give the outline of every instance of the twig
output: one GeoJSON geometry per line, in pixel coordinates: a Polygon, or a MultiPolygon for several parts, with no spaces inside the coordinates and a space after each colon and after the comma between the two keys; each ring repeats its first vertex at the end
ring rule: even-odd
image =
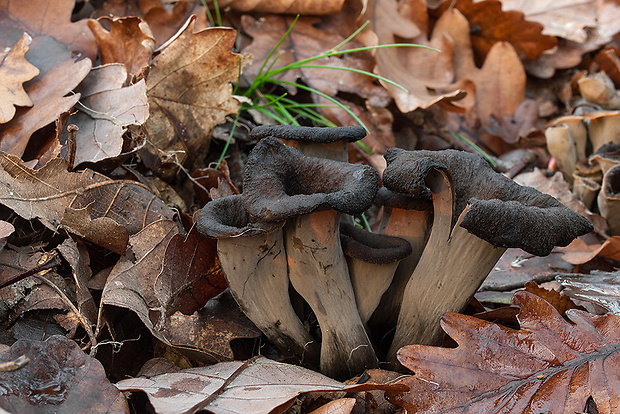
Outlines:
{"type": "Polygon", "coordinates": [[[22,355],[14,360],[0,363],[0,372],[9,372],[17,370],[26,365],[30,362],[30,359],[28,358],[24,355],[22,355]]]}
{"type": "Polygon", "coordinates": [[[55,251],[50,254],[50,255],[44,262],[27,271],[17,275],[13,276],[6,280],[0,282],[0,289],[11,285],[17,282],[35,274],[42,271],[50,269],[61,264],[58,257],[58,253],[55,251]]]}

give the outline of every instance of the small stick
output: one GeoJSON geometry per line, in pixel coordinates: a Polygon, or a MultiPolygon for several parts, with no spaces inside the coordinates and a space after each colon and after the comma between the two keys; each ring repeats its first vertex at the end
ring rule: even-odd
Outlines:
{"type": "Polygon", "coordinates": [[[26,365],[30,362],[30,359],[25,356],[27,355],[22,355],[14,360],[0,363],[0,372],[9,372],[17,370],[26,365]]]}
{"type": "Polygon", "coordinates": [[[55,251],[50,254],[50,255],[44,262],[25,272],[11,277],[4,281],[0,282],[0,289],[11,285],[17,282],[35,274],[41,271],[50,269],[61,264],[58,258],[58,253],[55,251]]]}

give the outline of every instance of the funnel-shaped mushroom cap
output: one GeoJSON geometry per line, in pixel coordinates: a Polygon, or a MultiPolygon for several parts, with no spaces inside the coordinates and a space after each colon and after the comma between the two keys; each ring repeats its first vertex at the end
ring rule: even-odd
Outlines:
{"type": "Polygon", "coordinates": [[[340,227],[343,252],[348,256],[362,261],[367,263],[378,264],[387,264],[399,261],[411,254],[412,250],[410,243],[406,240],[399,237],[391,236],[383,234],[371,233],[352,224],[342,222],[340,227]]]}
{"type": "Polygon", "coordinates": [[[328,143],[340,141],[354,142],[366,137],[366,130],[361,126],[327,127],[322,128],[302,126],[280,125],[264,125],[253,128],[250,134],[253,139],[260,139],[268,137],[275,137],[287,140],[305,141],[309,141],[317,143],[328,143]]]}
{"type": "Polygon", "coordinates": [[[432,199],[429,191],[427,196],[423,195],[424,196],[417,197],[407,194],[393,192],[384,186],[380,188],[377,194],[376,201],[381,205],[391,208],[395,208],[405,210],[425,211],[432,212],[433,208],[432,199]]]}
{"type": "Polygon", "coordinates": [[[327,206],[346,214],[358,214],[369,208],[378,190],[378,173],[372,167],[307,156],[295,149],[284,145],[280,140],[269,137],[261,140],[251,152],[246,163],[242,197],[245,208],[254,217],[267,221],[283,221],[292,216],[307,214],[327,206]]]}
{"type": "Polygon", "coordinates": [[[392,191],[426,197],[428,190],[425,181],[431,169],[443,170],[450,174],[455,198],[453,221],[470,205],[460,225],[471,233],[495,246],[520,248],[532,254],[544,256],[550,253],[554,246],[566,246],[575,238],[593,230],[593,226],[587,219],[567,208],[556,199],[533,188],[521,186],[503,175],[495,172],[487,162],[477,155],[455,150],[433,151],[407,151],[391,147],[385,154],[388,165],[383,175],[384,185],[392,191]]]}
{"type": "Polygon", "coordinates": [[[233,195],[226,197],[216,199],[206,204],[201,210],[198,215],[197,222],[197,230],[204,235],[215,238],[223,238],[241,236],[248,237],[272,232],[282,227],[284,223],[273,223],[263,222],[256,219],[248,214],[243,207],[241,195],[233,195]]]}

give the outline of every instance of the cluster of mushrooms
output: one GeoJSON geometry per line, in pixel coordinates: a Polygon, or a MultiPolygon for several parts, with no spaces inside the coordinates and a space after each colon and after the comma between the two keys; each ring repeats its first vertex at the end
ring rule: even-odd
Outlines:
{"type": "Polygon", "coordinates": [[[258,126],[251,133],[259,142],[249,155],[245,166],[242,194],[221,197],[206,204],[197,217],[197,226],[200,233],[218,239],[218,255],[232,293],[242,310],[277,347],[310,363],[318,363],[323,373],[335,378],[349,378],[384,361],[396,365],[396,351],[405,344],[437,344],[442,337],[439,320],[443,313],[462,311],[507,247],[517,247],[536,255],[548,255],[554,246],[565,246],[577,237],[593,230],[590,222],[555,199],[532,188],[523,187],[493,170],[480,156],[458,151],[407,151],[393,147],[384,153],[387,164],[380,181],[378,172],[370,166],[348,163],[347,144],[365,137],[365,129],[358,127],[317,128],[285,126],[258,126]],[[355,226],[352,216],[367,211],[374,203],[383,205],[379,233],[372,233],[355,226]],[[312,310],[320,328],[320,335],[312,335],[300,316],[304,301],[312,310]],[[285,145],[281,140],[295,140],[298,149],[285,145]]]}

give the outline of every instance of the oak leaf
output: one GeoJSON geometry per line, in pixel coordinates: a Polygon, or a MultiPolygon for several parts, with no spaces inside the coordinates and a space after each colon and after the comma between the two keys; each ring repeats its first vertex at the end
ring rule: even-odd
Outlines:
{"type": "Polygon", "coordinates": [[[6,55],[0,64],[0,79],[2,79],[2,84],[0,88],[0,123],[5,123],[12,119],[15,114],[15,106],[32,106],[33,103],[26,92],[23,88],[23,83],[30,80],[39,74],[39,70],[27,61],[25,57],[32,39],[28,34],[24,33],[20,39],[13,47],[10,52],[6,55]]]}
{"type": "Polygon", "coordinates": [[[295,15],[329,15],[338,13],[343,6],[344,0],[246,0],[227,0],[219,2],[220,7],[229,6],[236,11],[258,13],[284,14],[295,15]]]}
{"type": "Polygon", "coordinates": [[[469,316],[450,313],[443,315],[441,326],[460,346],[451,349],[412,345],[401,348],[398,354],[399,361],[416,374],[401,381],[410,387],[410,392],[386,392],[390,401],[405,408],[408,412],[431,413],[449,413],[496,412],[500,413],[556,412],[567,413],[582,412],[589,397],[593,398],[599,413],[611,414],[620,411],[620,378],[618,374],[620,342],[619,317],[615,315],[596,316],[580,310],[567,310],[568,321],[549,303],[529,292],[518,291],[512,301],[520,307],[518,318],[520,329],[514,330],[469,316]]]}
{"type": "Polygon", "coordinates": [[[243,57],[231,51],[237,34],[233,29],[217,27],[194,32],[195,17],[192,17],[183,32],[177,37],[152,61],[152,68],[147,79],[147,95],[149,100],[150,114],[145,126],[148,137],[148,143],[146,148],[155,159],[145,160],[153,166],[163,163],[191,163],[204,158],[205,152],[208,148],[213,130],[217,124],[224,122],[226,115],[237,112],[241,104],[232,95],[232,82],[236,82],[243,63],[243,57]]]}
{"type": "Polygon", "coordinates": [[[593,274],[561,274],[555,278],[564,287],[562,294],[570,298],[595,304],[604,309],[608,312],[616,315],[620,315],[620,285],[618,276],[618,272],[602,272],[598,271],[593,274]]]}
{"type": "Polygon", "coordinates": [[[46,34],[67,45],[70,51],[75,52],[81,57],[87,57],[94,61],[97,56],[97,47],[93,35],[87,27],[85,19],[72,23],[71,18],[75,4],[75,0],[58,0],[51,3],[46,0],[23,1],[19,0],[1,0],[0,5],[0,25],[4,26],[1,43],[5,46],[11,45],[20,37],[23,32],[27,32],[32,36],[46,34]]]}
{"type": "Polygon", "coordinates": [[[123,64],[111,64],[92,69],[76,90],[81,96],[78,105],[78,110],[68,121],[78,127],[75,137],[75,155],[72,165],[76,166],[84,162],[96,162],[119,156],[123,149],[124,140],[123,135],[129,126],[140,126],[145,122],[148,116],[148,106],[145,81],[142,80],[132,85],[124,86],[127,79],[127,72],[123,64]]]}
{"type": "Polygon", "coordinates": [[[253,413],[257,414],[277,412],[284,412],[299,394],[316,391],[342,391],[351,392],[378,389],[405,388],[401,386],[370,384],[346,385],[317,373],[298,366],[276,362],[261,356],[244,362],[238,361],[226,362],[206,367],[188,369],[175,373],[162,374],[151,378],[137,378],[119,381],[116,385],[121,391],[141,391],[146,393],[156,412],[161,413],[194,413],[203,410],[217,414],[253,413]],[[187,384],[192,384],[192,388],[188,389],[187,384]]]}

